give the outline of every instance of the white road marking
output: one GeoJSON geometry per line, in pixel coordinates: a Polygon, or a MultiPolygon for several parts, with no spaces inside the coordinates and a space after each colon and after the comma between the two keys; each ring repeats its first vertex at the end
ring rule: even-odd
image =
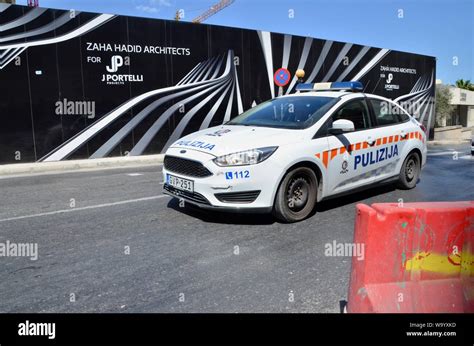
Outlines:
{"type": "Polygon", "coordinates": [[[428,152],[428,156],[437,156],[448,155],[452,155],[456,152],[454,151],[443,151],[439,152],[428,152]]]}
{"type": "Polygon", "coordinates": [[[428,152],[428,156],[446,156],[450,155],[451,156],[455,154],[459,155],[457,156],[461,158],[461,154],[463,157],[472,156],[466,153],[468,152],[462,151],[440,151],[438,152],[428,152]]]}
{"type": "Polygon", "coordinates": [[[126,175],[133,177],[137,176],[141,176],[144,174],[140,173],[130,173],[126,175]]]}
{"type": "Polygon", "coordinates": [[[161,167],[163,164],[158,164],[152,163],[154,164],[145,164],[141,165],[139,164],[135,166],[109,167],[103,167],[81,168],[76,170],[72,170],[54,171],[46,172],[28,173],[14,174],[0,175],[0,179],[23,178],[42,176],[57,175],[61,175],[83,173],[91,173],[95,172],[104,171],[123,170],[131,168],[135,168],[135,169],[143,167],[161,167]]]}
{"type": "Polygon", "coordinates": [[[48,212],[29,215],[15,217],[3,219],[0,220],[0,222],[4,222],[25,219],[39,217],[54,215],[86,210],[95,209],[114,206],[145,201],[148,201],[168,197],[170,197],[166,195],[156,195],[158,196],[153,196],[135,199],[121,201],[96,205],[66,209],[48,212]]]}

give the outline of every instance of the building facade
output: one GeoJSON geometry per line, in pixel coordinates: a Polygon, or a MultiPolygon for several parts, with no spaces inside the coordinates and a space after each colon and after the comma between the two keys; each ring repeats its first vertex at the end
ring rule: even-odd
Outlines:
{"type": "Polygon", "coordinates": [[[451,104],[456,106],[456,110],[449,120],[449,123],[445,125],[460,125],[464,127],[474,127],[474,91],[467,90],[455,87],[451,87],[450,90],[452,95],[451,104]]]}
{"type": "Polygon", "coordinates": [[[294,93],[297,80],[293,73],[298,69],[306,70],[305,82],[357,80],[364,84],[366,92],[385,96],[400,103],[426,126],[432,139],[434,123],[435,58],[421,55],[350,43],[262,31],[162,20],[0,4],[0,111],[3,121],[0,130],[0,163],[51,161],[162,153],[172,141],[194,131],[226,122],[250,107],[281,94],[294,93]],[[275,81],[275,72],[282,67],[289,72],[285,81],[275,81]]]}

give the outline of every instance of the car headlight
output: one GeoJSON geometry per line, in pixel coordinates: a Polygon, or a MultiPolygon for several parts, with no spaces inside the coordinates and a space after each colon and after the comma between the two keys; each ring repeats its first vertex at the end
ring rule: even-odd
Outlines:
{"type": "Polygon", "coordinates": [[[265,160],[269,157],[275,152],[278,147],[274,146],[275,147],[266,147],[253,149],[229,154],[217,157],[213,160],[216,165],[221,166],[232,166],[251,165],[259,163],[265,160]]]}

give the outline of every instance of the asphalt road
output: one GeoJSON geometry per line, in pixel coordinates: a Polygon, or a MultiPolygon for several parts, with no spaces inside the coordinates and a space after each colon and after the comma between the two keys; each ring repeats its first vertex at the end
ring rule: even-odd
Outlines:
{"type": "Polygon", "coordinates": [[[323,245],[335,241],[343,243],[352,242],[355,203],[394,202],[403,197],[404,202],[474,200],[474,161],[468,152],[469,148],[464,146],[438,146],[431,148],[428,163],[416,188],[407,192],[388,186],[321,203],[313,217],[297,224],[280,224],[268,216],[219,214],[181,208],[175,199],[162,195],[160,166],[8,178],[0,178],[0,242],[38,243],[38,257],[36,261],[23,257],[0,257],[0,312],[339,312],[339,301],[347,298],[351,257],[325,257],[323,245]]]}

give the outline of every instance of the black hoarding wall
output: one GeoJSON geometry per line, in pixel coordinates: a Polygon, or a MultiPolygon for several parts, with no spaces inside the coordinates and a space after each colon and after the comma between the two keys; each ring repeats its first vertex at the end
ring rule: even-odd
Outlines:
{"type": "Polygon", "coordinates": [[[161,153],[176,139],[200,129],[221,124],[254,105],[278,95],[294,92],[296,80],[293,74],[300,67],[306,71],[305,82],[360,80],[368,93],[379,94],[401,102],[433,133],[434,111],[435,58],[348,43],[258,31],[180,22],[0,4],[0,113],[2,120],[0,128],[0,163],[27,162],[161,153]],[[276,69],[287,68],[292,75],[288,84],[280,89],[273,80],[276,69]]]}

